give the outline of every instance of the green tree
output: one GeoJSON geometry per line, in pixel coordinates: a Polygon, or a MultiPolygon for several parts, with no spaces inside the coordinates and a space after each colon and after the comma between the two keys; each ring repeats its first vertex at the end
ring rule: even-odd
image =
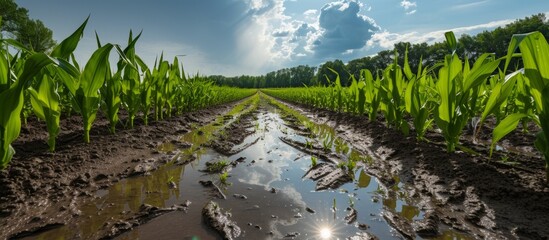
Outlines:
{"type": "Polygon", "coordinates": [[[328,85],[330,80],[332,83],[336,78],[336,74],[329,69],[331,69],[335,71],[339,74],[342,87],[343,86],[347,86],[349,82],[350,84],[349,77],[350,79],[350,74],[344,63],[340,60],[337,60],[333,61],[329,61],[321,65],[317,74],[317,78],[319,82],[323,85],[328,85]]]}
{"type": "Polygon", "coordinates": [[[51,49],[56,44],[52,37],[52,31],[45,26],[40,20],[34,20],[29,18],[28,11],[27,9],[19,7],[13,0],[0,0],[0,15],[2,18],[2,24],[0,27],[0,31],[9,33],[11,36],[29,48],[37,52],[45,52],[51,49]]]}
{"type": "Polygon", "coordinates": [[[24,8],[19,8],[17,4],[12,0],[0,0],[0,16],[2,16],[2,24],[0,27],[0,31],[6,32],[13,33],[17,31],[21,22],[25,22],[28,18],[28,10],[24,8]]]}
{"type": "Polygon", "coordinates": [[[36,52],[45,52],[53,48],[56,44],[52,37],[52,31],[46,27],[44,25],[40,20],[28,20],[20,24],[19,29],[15,34],[16,40],[35,51],[36,52]]]}

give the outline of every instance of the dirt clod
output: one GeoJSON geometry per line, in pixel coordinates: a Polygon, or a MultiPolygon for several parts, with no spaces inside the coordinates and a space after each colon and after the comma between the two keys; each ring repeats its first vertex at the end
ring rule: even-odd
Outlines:
{"type": "Polygon", "coordinates": [[[202,210],[202,213],[205,223],[216,230],[225,239],[231,240],[236,238],[241,235],[241,231],[234,221],[230,220],[227,215],[223,214],[221,209],[217,203],[211,201],[206,204],[202,210]]]}

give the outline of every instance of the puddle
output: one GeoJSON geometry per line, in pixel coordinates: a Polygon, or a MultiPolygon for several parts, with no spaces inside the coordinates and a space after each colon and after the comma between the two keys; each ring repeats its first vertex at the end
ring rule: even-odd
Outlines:
{"type": "MultiPolygon", "coordinates": [[[[122,180],[107,189],[98,191],[94,200],[82,204],[79,209],[83,212],[76,223],[51,230],[34,237],[32,239],[51,239],[98,238],[97,233],[108,222],[126,218],[128,214],[139,212],[140,205],[147,204],[162,208],[180,204],[188,200],[192,203],[187,211],[171,211],[120,235],[116,239],[210,239],[219,238],[218,234],[203,223],[201,212],[204,205],[212,199],[218,203],[222,209],[229,212],[243,232],[239,239],[342,239],[366,231],[382,239],[403,239],[402,235],[387,223],[383,216],[383,211],[391,211],[410,221],[422,219],[424,214],[417,206],[417,199],[407,196],[407,187],[395,178],[396,184],[387,188],[376,178],[367,174],[363,167],[353,166],[348,162],[359,162],[366,167],[372,159],[359,153],[336,136],[333,129],[325,125],[316,125],[297,113],[279,106],[275,106],[262,96],[259,103],[259,97],[252,98],[247,102],[236,107],[226,116],[219,117],[214,123],[199,128],[181,137],[181,141],[192,143],[190,148],[179,150],[174,144],[168,143],[161,145],[158,150],[164,152],[175,152],[174,159],[192,156],[197,159],[184,166],[169,163],[148,176],[134,177],[122,180]],[[317,165],[327,160],[319,155],[313,156],[302,149],[295,148],[280,140],[287,139],[304,144],[311,149],[331,150],[329,157],[338,162],[337,166],[351,171],[353,180],[334,190],[315,191],[318,182],[303,177],[316,159],[317,165]],[[248,136],[243,142],[233,148],[251,145],[234,156],[224,156],[211,149],[202,146],[231,121],[237,121],[240,114],[254,110],[259,106],[253,125],[254,134],[248,136]],[[208,161],[223,159],[234,161],[243,157],[244,161],[230,170],[225,185],[221,182],[219,174],[208,174],[201,171],[208,161]],[[228,199],[215,199],[198,180],[210,180],[219,186],[228,199]],[[349,206],[357,210],[357,218],[353,223],[347,224],[345,218],[349,213],[349,206]],[[286,120],[288,114],[299,120],[302,127],[297,127],[286,120]],[[175,182],[176,188],[171,188],[168,182],[175,182]],[[234,197],[243,194],[246,198],[234,197]],[[277,193],[270,192],[273,187],[277,193]]],[[[469,239],[450,229],[440,228],[443,235],[439,239],[469,239]]]]}

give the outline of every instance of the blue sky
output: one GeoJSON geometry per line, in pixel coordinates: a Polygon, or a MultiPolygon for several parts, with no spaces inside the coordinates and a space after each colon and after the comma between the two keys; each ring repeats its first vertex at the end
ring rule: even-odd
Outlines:
{"type": "Polygon", "coordinates": [[[17,4],[28,9],[30,17],[42,20],[54,33],[54,37],[58,42],[71,34],[84,20],[87,16],[91,15],[85,34],[75,54],[80,61],[86,61],[96,48],[94,31],[97,31],[102,41],[126,45],[129,30],[144,32],[137,45],[137,53],[151,66],[162,51],[170,59],[177,55],[187,55],[182,59],[187,73],[218,74],[229,76],[246,74],[258,75],[282,68],[305,64],[316,66],[328,60],[340,59],[345,62],[360,57],[372,55],[381,50],[391,48],[394,43],[404,41],[416,43],[442,41],[444,31],[454,30],[458,36],[464,33],[472,34],[502,26],[515,20],[538,13],[549,13],[549,1],[545,0],[341,0],[173,0],[159,0],[153,1],[137,0],[86,1],[78,0],[16,0],[17,4]]]}

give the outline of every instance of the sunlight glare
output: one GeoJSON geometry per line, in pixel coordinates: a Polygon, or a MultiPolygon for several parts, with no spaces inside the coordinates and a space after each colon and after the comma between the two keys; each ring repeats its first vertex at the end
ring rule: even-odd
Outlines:
{"type": "Polygon", "coordinates": [[[331,237],[332,233],[331,229],[325,227],[320,230],[320,235],[321,239],[329,239],[331,237]]]}

